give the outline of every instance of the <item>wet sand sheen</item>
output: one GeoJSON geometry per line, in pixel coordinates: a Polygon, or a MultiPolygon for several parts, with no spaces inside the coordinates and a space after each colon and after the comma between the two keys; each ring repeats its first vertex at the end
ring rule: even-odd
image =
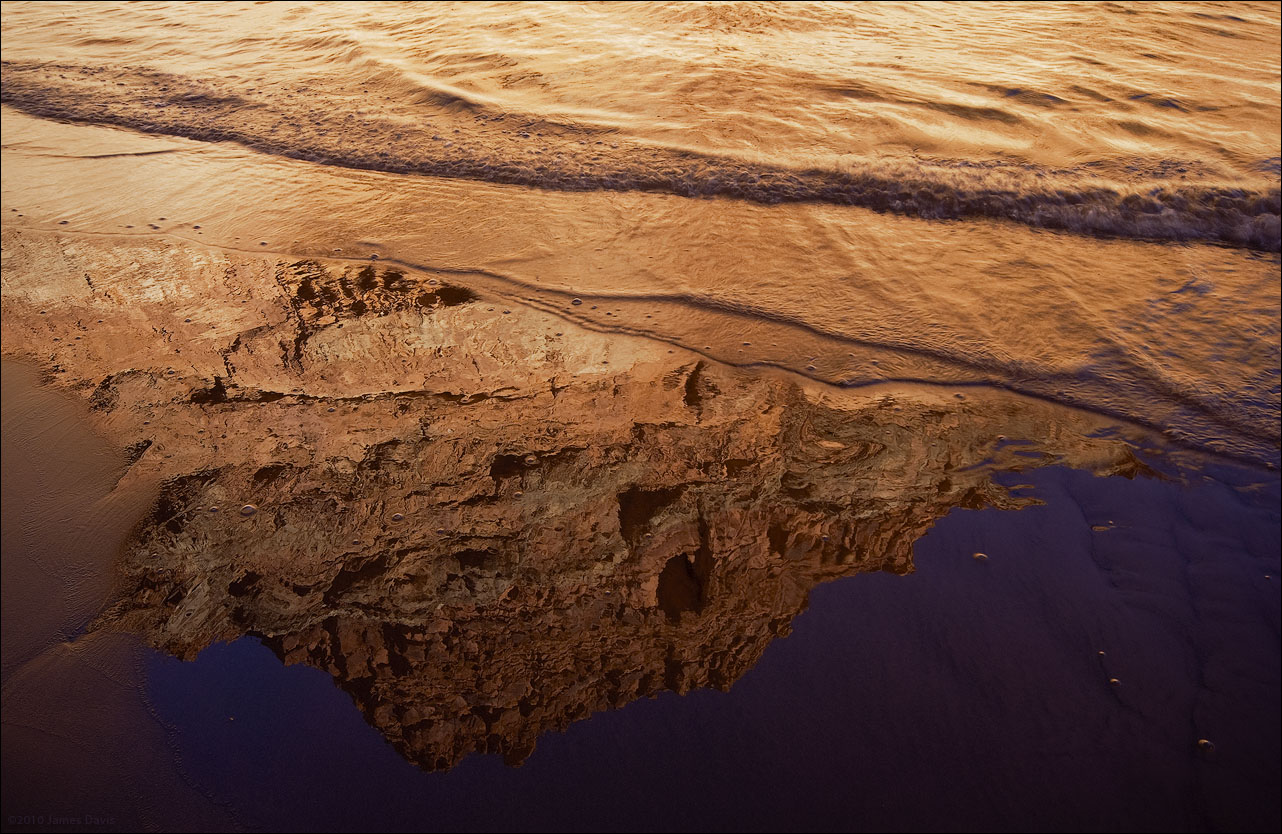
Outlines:
{"type": "Polygon", "coordinates": [[[32,366],[6,360],[3,364],[3,423],[4,461],[3,524],[4,606],[8,627],[3,630],[4,680],[12,671],[58,643],[78,636],[107,601],[118,551],[152,500],[145,490],[127,496],[112,492],[125,467],[124,457],[88,427],[88,416],[82,403],[39,386],[39,372],[32,366]]]}
{"type": "MultiPolygon", "coordinates": [[[[741,828],[860,826],[865,830],[946,828],[960,814],[993,830],[1019,830],[1072,820],[1078,830],[1183,828],[1211,822],[1238,830],[1273,830],[1278,809],[1265,801],[1277,772],[1269,741],[1276,733],[1277,662],[1261,666],[1277,611],[1277,536],[1250,536],[1229,547],[1230,530],[1260,530],[1260,513],[1276,519],[1276,482],[1263,492],[1208,485],[1193,490],[1160,481],[1109,481],[1104,488],[1088,476],[1052,469],[1028,477],[1050,505],[1012,513],[966,512],[948,517],[920,543],[916,577],[860,576],[816,589],[810,609],[731,691],[664,695],[546,736],[523,768],[507,770],[496,757],[470,759],[450,774],[427,775],[406,764],[360,721],[322,675],[301,667],[281,668],[275,657],[249,640],[210,648],[191,664],[152,654],[145,660],[147,700],[173,734],[167,743],[181,757],[185,774],[216,802],[231,802],[242,825],[266,828],[397,826],[482,830],[511,826],[510,809],[520,808],[520,828],[609,829],[624,814],[630,825],[661,829],[733,823],[741,828]],[[1202,735],[1216,740],[1213,756],[1197,748],[1202,735]],[[1182,574],[1200,574],[1200,587],[1186,587],[1182,574]],[[979,547],[991,554],[983,564],[969,557],[979,547]],[[276,770],[276,756],[295,762],[276,770]]],[[[123,828],[132,827],[114,786],[96,781],[114,762],[75,755],[86,807],[109,808],[123,828]]],[[[151,782],[147,799],[167,804],[161,827],[200,818],[174,807],[174,786],[151,782]]],[[[130,761],[158,748],[159,739],[133,738],[130,761]]],[[[104,727],[82,724],[76,731],[99,738],[104,727]]],[[[89,719],[112,714],[99,703],[89,719]]]]}
{"type": "Polygon", "coordinates": [[[729,367],[640,338],[582,330],[533,308],[501,309],[456,286],[372,264],[358,269],[209,253],[197,246],[85,239],[10,230],[9,262],[46,279],[7,305],[6,350],[16,350],[80,321],[53,378],[91,403],[95,420],[132,453],[124,483],[162,483],[150,513],[129,539],[115,603],[98,625],[134,630],[156,646],[190,659],[210,643],[255,633],[285,661],[326,669],[402,754],[426,769],[449,769],[473,752],[501,753],[513,764],[528,758],[541,734],[659,691],[732,686],[803,608],[812,585],[872,569],[911,572],[913,542],[954,507],[1027,505],[994,480],[997,473],[1062,463],[1106,476],[1150,473],[1134,449],[1152,439],[1092,414],[978,387],[965,392],[906,386],[847,391],[729,367]],[[81,310],[29,310],[62,283],[81,310]],[[182,347],[144,337],[146,330],[183,334],[182,347]]]}
{"type": "Polygon", "coordinates": [[[109,600],[121,546],[151,504],[155,492],[144,485],[123,492],[113,490],[126,464],[123,456],[92,429],[82,403],[40,385],[35,367],[7,360],[3,364],[3,641],[4,805],[6,830],[121,830],[174,825],[224,828],[230,819],[188,783],[173,755],[166,729],[158,723],[145,694],[144,649],[135,637],[99,630],[85,636],[83,630],[109,600]]]}
{"type": "MultiPolygon", "coordinates": [[[[781,630],[803,632],[770,650],[727,696],[689,694],[689,703],[664,699],[551,737],[525,768],[507,774],[474,764],[440,782],[399,764],[355,724],[335,720],[341,707],[314,692],[324,679],[278,676],[249,654],[219,649],[187,670],[146,652],[130,637],[100,630],[23,665],[5,685],[6,758],[17,765],[6,780],[6,809],[40,808],[113,820],[106,828],[132,828],[144,820],[226,826],[214,804],[231,801],[241,822],[269,827],[338,818],[404,820],[421,814],[451,828],[480,829],[502,822],[457,797],[483,791],[492,808],[523,804],[527,819],[562,828],[616,819],[620,798],[590,774],[616,770],[647,785],[656,760],[684,776],[685,787],[651,785],[677,798],[697,786],[712,816],[636,807],[629,817],[656,827],[720,819],[834,822],[852,818],[935,826],[959,811],[1001,830],[1047,813],[1085,828],[1179,826],[1187,819],[1213,819],[1243,830],[1269,830],[1276,815],[1255,796],[1271,784],[1267,732],[1278,664],[1259,666],[1277,606],[1276,479],[1220,470],[1216,478],[1236,484],[1192,488],[1154,479],[1104,488],[1076,475],[1052,470],[1023,477],[1050,506],[1023,510],[1009,520],[990,511],[952,516],[922,542],[927,575],[884,582],[861,576],[817,593],[817,609],[781,630]],[[310,768],[276,782],[269,803],[235,787],[259,766],[227,758],[268,741],[281,753],[295,748],[317,765],[337,759],[361,761],[368,795],[400,790],[432,805],[388,801],[378,813],[334,790],[339,806],[315,805],[315,782],[334,778],[310,768]],[[1109,766],[1088,765],[1110,786],[1028,784],[1018,800],[979,789],[985,779],[1009,785],[1037,758],[1084,733],[1104,748],[1041,764],[1042,775],[1105,754],[1109,766]],[[700,777],[725,756],[788,762],[805,743],[790,780],[759,782],[772,768],[739,775],[757,799],[746,804],[700,777]],[[878,801],[831,786],[835,732],[859,749],[863,783],[876,786],[878,801]],[[921,746],[966,749],[961,775],[942,773],[916,756],[921,746]],[[990,703],[999,685],[1003,701],[1054,698],[1056,709],[968,709],[957,705],[990,703]],[[610,799],[607,805],[573,803],[574,813],[536,797],[568,791],[610,799]],[[913,732],[892,703],[912,713],[954,717],[913,732]],[[1033,660],[1047,668],[1015,689],[1008,679],[1033,660]],[[853,708],[860,715],[846,730],[823,723],[853,708]],[[942,667],[939,654],[958,653],[958,640],[979,641],[942,667]],[[1201,736],[1216,740],[1213,758],[1196,746],[1201,736]],[[1181,574],[1201,576],[1186,598],[1181,574]],[[1248,681],[1236,679],[1243,662],[1257,665],[1248,681]],[[264,705],[276,704],[293,717],[283,723],[264,705]],[[49,733],[78,741],[71,749],[49,741],[49,733]],[[1073,791],[1090,791],[1091,803],[1073,802],[1073,791]],[[1060,675],[1053,697],[1040,687],[1060,675]],[[980,548],[990,556],[984,563],[968,557],[980,548]],[[835,662],[841,674],[813,672],[835,662]],[[256,684],[237,669],[258,669],[256,684]],[[1108,732],[1083,729],[1102,720],[1108,732]]],[[[65,445],[83,416],[72,402],[38,390],[31,370],[5,362],[6,448],[46,460],[82,448],[71,460],[99,461],[99,489],[111,489],[120,465],[97,438],[82,433],[79,448],[65,445]],[[63,412],[58,445],[31,417],[63,412]]],[[[646,528],[672,531],[681,516],[652,509],[620,515],[624,536],[641,545],[646,528]]],[[[330,656],[350,675],[378,649],[361,649],[357,631],[340,623],[344,655],[330,656]]],[[[85,480],[84,472],[64,480],[24,481],[37,506],[85,480]]],[[[664,614],[679,621],[714,601],[695,594],[664,614]]],[[[527,491],[532,466],[514,454],[513,473],[527,491]]],[[[15,634],[14,608],[6,606],[6,636],[15,634]]],[[[577,629],[570,611],[560,612],[561,628],[577,629]]],[[[585,624],[574,640],[592,642],[594,629],[585,624]]],[[[516,658],[486,662],[491,675],[516,658]]],[[[291,660],[288,641],[267,641],[291,660]]],[[[366,718],[378,724],[379,708],[367,706],[366,718]]],[[[277,513],[278,501],[260,499],[262,508],[277,513]]],[[[527,496],[505,491],[504,501],[525,501],[527,496]]],[[[22,550],[5,547],[5,566],[22,550]]],[[[708,661],[697,653],[684,659],[698,666],[708,661]]],[[[709,628],[702,612],[690,624],[709,628]]]]}
{"type": "Polygon", "coordinates": [[[117,9],[105,9],[86,24],[100,34],[87,49],[34,10],[11,9],[5,21],[32,41],[7,51],[3,101],[35,115],[243,145],[269,153],[349,168],[471,179],[561,190],[665,191],[687,197],[722,195],[769,205],[795,201],[830,202],[931,219],[991,217],[1070,232],[1156,239],[1221,241],[1277,251],[1279,198],[1274,142],[1277,34],[1276,9],[1258,6],[1227,17],[1232,29],[1205,24],[1217,8],[1165,8],[1161,14],[1064,4],[1035,14],[1016,5],[972,8],[812,5],[797,13],[741,6],[591,10],[568,6],[488,8],[481,26],[469,11],[444,8],[400,17],[350,8],[241,9],[234,19],[206,11],[189,13],[185,29],[208,32],[189,41],[167,26],[129,25],[117,9]],[[1038,61],[1015,61],[1016,45],[1037,44],[1038,61]],[[254,19],[272,36],[235,38],[254,19]],[[1133,61],[1139,43],[1149,44],[1148,62],[1133,61]],[[1222,60],[1224,44],[1231,37],[1237,61],[1222,60]],[[1084,56],[1079,38],[1089,30],[1093,54],[1084,56]],[[209,39],[231,39],[222,50],[208,48],[209,39]],[[502,32],[503,48],[488,41],[490,31],[502,32]]]}
{"type": "Polygon", "coordinates": [[[1273,5],[569,4],[388,6],[303,4],[86,7],[73,27],[56,6],[6,4],[3,72],[4,640],[5,828],[726,828],[1277,830],[1279,514],[1278,12],[1273,5]]]}
{"type": "MultiPolygon", "coordinates": [[[[1259,462],[1279,463],[1276,440],[1278,258],[1205,246],[1168,248],[1147,243],[1090,241],[988,223],[937,224],[833,207],[761,206],[650,195],[552,194],[511,187],[346,171],[169,139],[131,137],[100,128],[41,123],[6,109],[6,129],[32,143],[6,151],[28,175],[5,181],[7,229],[77,233],[124,243],[150,237],[316,264],[363,264],[373,255],[389,266],[491,292],[501,303],[534,306],[602,331],[650,337],[738,366],[776,368],[846,387],[888,380],[994,385],[1172,432],[1191,445],[1259,462]],[[38,151],[46,147],[176,149],[162,155],[68,159],[38,151]],[[236,199],[237,192],[259,195],[252,207],[236,199]],[[377,226],[377,236],[351,233],[377,226]]],[[[348,315],[355,300],[340,292],[333,302],[314,304],[321,316],[348,315]]]]}

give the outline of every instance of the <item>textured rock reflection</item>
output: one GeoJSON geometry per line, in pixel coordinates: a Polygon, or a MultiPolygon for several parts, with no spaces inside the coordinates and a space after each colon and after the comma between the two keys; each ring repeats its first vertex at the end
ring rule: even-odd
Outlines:
{"type": "MultiPolygon", "coordinates": [[[[992,457],[1009,466],[1029,459],[995,450],[995,427],[1031,430],[1040,415],[1002,414],[994,422],[964,408],[880,400],[852,409],[813,402],[787,384],[727,375],[697,363],[647,381],[610,381],[508,402],[492,401],[468,407],[410,398],[345,417],[400,424],[401,434],[365,448],[356,457],[303,464],[238,461],[171,481],[131,555],[122,620],[170,649],[189,656],[211,641],[256,632],[286,660],[326,668],[401,751],[426,768],[447,768],[471,751],[502,752],[513,763],[528,755],[540,733],[664,689],[729,688],[805,606],[808,590],[818,582],[866,570],[911,571],[911,543],[953,507],[1019,506],[974,465],[992,457]],[[262,509],[250,520],[230,519],[200,509],[249,500],[262,509]]],[[[1131,459],[1100,450],[1108,467],[1126,469],[1131,459]]]]}
{"type": "Polygon", "coordinates": [[[96,334],[52,345],[51,377],[91,401],[104,429],[133,452],[126,479],[160,485],[157,500],[123,556],[117,598],[97,626],[133,629],[157,646],[189,658],[214,641],[257,634],[286,661],[324,668],[403,754],[426,769],[447,769],[472,752],[502,753],[513,764],[528,756],[542,733],[663,690],[732,686],[803,608],[816,583],[864,571],[911,572],[913,542],[950,509],[1025,505],[991,480],[994,473],[1057,462],[1130,477],[1144,468],[1098,418],[997,392],[910,388],[843,391],[730,369],[656,343],[584,332],[541,312],[505,309],[441,278],[362,264],[287,262],[159,244],[81,242],[16,233],[5,241],[19,275],[40,274],[40,282],[6,284],[5,352],[29,350],[62,330],[96,334]],[[176,348],[162,334],[197,323],[203,328],[176,348]],[[41,298],[62,288],[56,310],[41,298]]]}

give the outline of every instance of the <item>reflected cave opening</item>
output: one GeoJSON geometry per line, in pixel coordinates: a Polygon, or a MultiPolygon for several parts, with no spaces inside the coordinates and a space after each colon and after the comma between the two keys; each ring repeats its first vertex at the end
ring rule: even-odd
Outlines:
{"type": "Polygon", "coordinates": [[[696,571],[694,558],[687,554],[679,554],[669,560],[660,574],[657,592],[658,605],[669,621],[677,621],[683,612],[699,613],[703,606],[704,596],[704,587],[696,571]]]}
{"type": "Polygon", "coordinates": [[[709,543],[709,531],[706,519],[699,517],[699,546],[694,554],[681,553],[668,560],[660,574],[656,594],[656,602],[669,622],[676,622],[683,612],[701,613],[708,599],[708,587],[714,561],[709,543]]]}

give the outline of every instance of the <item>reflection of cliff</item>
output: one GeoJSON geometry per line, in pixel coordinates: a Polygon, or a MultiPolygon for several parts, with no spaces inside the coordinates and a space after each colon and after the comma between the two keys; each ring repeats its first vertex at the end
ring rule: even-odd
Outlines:
{"type": "Polygon", "coordinates": [[[529,754],[539,733],[658,691],[730,686],[804,607],[809,587],[827,579],[866,570],[909,571],[912,542],[951,508],[1015,504],[989,481],[990,466],[970,467],[992,456],[1008,465],[1027,458],[994,451],[997,427],[1031,429],[1030,415],[1006,414],[988,420],[969,410],[876,400],[852,410],[816,404],[785,384],[726,375],[694,362],[652,381],[618,383],[494,406],[485,427],[461,439],[470,417],[461,407],[413,400],[399,417],[404,436],[369,448],[358,458],[305,467],[239,460],[168,484],[153,522],[140,528],[122,618],[168,647],[191,653],[211,640],[249,631],[260,634],[288,662],[306,662],[328,670],[399,749],[427,768],[448,767],[473,750],[503,753],[514,762],[529,754]],[[232,512],[244,500],[256,503],[257,515],[231,521],[198,511],[173,524],[179,508],[218,506],[232,512]]]}
{"type": "Polygon", "coordinates": [[[809,588],[823,580],[864,570],[911,570],[910,544],[951,508],[1014,503],[989,481],[990,466],[970,467],[992,456],[1008,466],[1028,458],[995,450],[997,428],[1028,431],[1050,411],[984,418],[971,409],[877,399],[851,411],[813,403],[788,385],[725,374],[696,362],[649,381],[614,382],[491,406],[483,425],[460,406],[419,399],[402,403],[401,436],[365,449],[359,457],[303,466],[241,459],[169,482],[130,557],[122,620],[169,648],[190,654],[214,639],[255,632],[289,662],[307,662],[329,671],[400,750],[424,767],[446,768],[474,750],[504,753],[513,762],[529,754],[539,733],[666,688],[729,687],[804,607],[809,588]],[[259,509],[251,518],[234,514],[246,500],[259,509]]]}
{"type": "Polygon", "coordinates": [[[157,645],[189,657],[212,641],[256,633],[285,659],[324,667],[405,755],[427,768],[446,768],[473,751],[501,752],[520,762],[542,732],[664,689],[731,686],[805,606],[809,588],[828,579],[868,570],[910,571],[912,543],[940,516],[957,507],[1021,505],[990,480],[992,472],[1058,461],[1104,473],[1132,474],[1141,466],[1120,441],[1090,435],[1097,421],[1053,406],[993,393],[804,391],[788,380],[734,371],[650,343],[577,331],[549,316],[521,310],[512,315],[421,276],[311,263],[277,266],[243,256],[194,256],[186,248],[64,245],[59,263],[39,259],[39,239],[12,245],[40,264],[48,286],[90,286],[56,303],[5,288],[5,352],[29,352],[62,327],[91,335],[53,349],[53,376],[91,399],[106,431],[135,453],[124,483],[158,484],[158,497],[123,558],[118,600],[98,622],[137,630],[157,645]],[[113,280],[112,263],[179,270],[185,281],[168,295],[136,277],[113,280]],[[205,329],[174,346],[147,333],[180,330],[200,315],[205,329]],[[85,321],[111,331],[97,343],[85,321]]]}

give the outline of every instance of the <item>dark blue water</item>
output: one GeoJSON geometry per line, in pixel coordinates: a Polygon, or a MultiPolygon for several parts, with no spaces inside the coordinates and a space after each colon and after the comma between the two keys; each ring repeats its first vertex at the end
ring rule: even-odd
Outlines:
{"type": "Polygon", "coordinates": [[[190,664],[154,654],[147,666],[149,695],[161,719],[174,730],[184,773],[250,829],[529,830],[1277,830],[1279,819],[1279,523],[1277,479],[1253,487],[1103,479],[1068,470],[1029,476],[1047,505],[1016,512],[954,511],[919,542],[914,576],[860,575],[814,589],[810,608],[729,693],[702,691],[634,703],[544,737],[524,767],[506,768],[499,757],[472,756],[450,773],[425,774],[402,760],[320,670],[282,664],[253,638],[211,647],[190,664]]]}

